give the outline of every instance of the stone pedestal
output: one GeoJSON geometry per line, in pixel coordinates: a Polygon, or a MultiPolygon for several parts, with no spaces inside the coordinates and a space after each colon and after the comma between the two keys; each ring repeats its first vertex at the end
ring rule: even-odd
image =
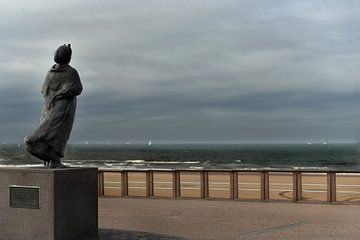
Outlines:
{"type": "Polygon", "coordinates": [[[0,168],[0,240],[73,240],[81,240],[96,237],[98,230],[98,203],[97,180],[97,168],[70,168],[58,169],[36,168],[0,168]]]}

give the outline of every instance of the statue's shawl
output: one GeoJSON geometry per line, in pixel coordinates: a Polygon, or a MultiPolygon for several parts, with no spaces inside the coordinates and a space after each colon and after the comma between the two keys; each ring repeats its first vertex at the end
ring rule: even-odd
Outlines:
{"type": "Polygon", "coordinates": [[[48,72],[44,83],[42,87],[42,93],[44,97],[46,102],[47,108],[50,108],[52,104],[56,101],[56,99],[73,97],[81,94],[82,90],[82,86],[78,72],[73,68],[69,65],[59,65],[55,64],[48,72]]]}

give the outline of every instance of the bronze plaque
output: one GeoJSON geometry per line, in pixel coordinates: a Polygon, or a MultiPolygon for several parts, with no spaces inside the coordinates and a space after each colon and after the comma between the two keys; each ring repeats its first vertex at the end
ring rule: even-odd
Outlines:
{"type": "Polygon", "coordinates": [[[34,186],[25,186],[11,185],[9,191],[10,189],[10,207],[15,208],[40,209],[39,208],[39,195],[40,187],[34,186]]]}

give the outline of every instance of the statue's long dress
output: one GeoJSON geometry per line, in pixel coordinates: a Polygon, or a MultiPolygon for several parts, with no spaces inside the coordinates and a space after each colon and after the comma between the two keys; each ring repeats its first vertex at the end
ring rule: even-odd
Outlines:
{"type": "Polygon", "coordinates": [[[45,100],[41,115],[39,127],[26,140],[27,150],[33,155],[45,161],[53,160],[57,161],[64,157],[65,148],[71,132],[75,116],[76,106],[77,101],[76,96],[80,95],[82,91],[82,85],[77,71],[69,65],[54,65],[48,72],[41,91],[45,100]]]}

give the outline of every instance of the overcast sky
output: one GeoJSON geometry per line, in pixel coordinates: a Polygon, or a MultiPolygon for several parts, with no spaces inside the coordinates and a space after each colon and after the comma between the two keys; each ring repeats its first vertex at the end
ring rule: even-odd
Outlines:
{"type": "Polygon", "coordinates": [[[85,90],[78,99],[77,115],[71,138],[71,142],[91,141],[152,141],[272,142],[315,141],[329,140],[333,142],[358,141],[359,132],[360,22],[360,2],[356,0],[349,1],[233,0],[226,1],[174,0],[75,1],[71,0],[53,1],[33,1],[1,0],[0,8],[0,141],[19,142],[37,127],[43,100],[40,91],[46,72],[53,63],[53,52],[62,43],[71,43],[73,50],[72,66],[78,70],[85,90]]]}

